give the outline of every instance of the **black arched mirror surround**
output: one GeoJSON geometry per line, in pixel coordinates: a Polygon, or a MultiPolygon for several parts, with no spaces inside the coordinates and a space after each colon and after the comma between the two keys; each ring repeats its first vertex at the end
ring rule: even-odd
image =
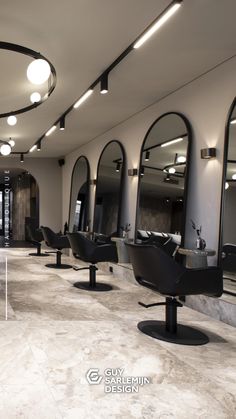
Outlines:
{"type": "Polygon", "coordinates": [[[236,297],[236,225],[235,221],[236,203],[236,97],[230,109],[226,127],[224,154],[224,166],[223,170],[222,193],[221,221],[220,225],[219,256],[218,263],[223,267],[223,277],[224,279],[223,284],[224,292],[236,297]]]}
{"type": "Polygon", "coordinates": [[[146,134],[141,151],[140,159],[139,180],[136,220],[136,239],[146,240],[152,235],[173,234],[173,239],[178,244],[184,246],[184,241],[186,217],[186,211],[189,167],[192,136],[190,123],[183,114],[174,112],[164,114],[154,122],[146,134]]]}
{"type": "Polygon", "coordinates": [[[106,236],[121,236],[122,202],[122,187],[123,183],[125,166],[126,166],[124,149],[120,142],[113,140],[106,145],[102,152],[98,163],[95,200],[94,221],[94,233],[103,234],[106,236]]]}
{"type": "Polygon", "coordinates": [[[90,170],[89,163],[86,157],[80,156],[77,160],[74,166],[72,174],[71,185],[70,205],[69,216],[69,231],[73,232],[80,231],[85,231],[89,229],[89,188],[90,170]]]}

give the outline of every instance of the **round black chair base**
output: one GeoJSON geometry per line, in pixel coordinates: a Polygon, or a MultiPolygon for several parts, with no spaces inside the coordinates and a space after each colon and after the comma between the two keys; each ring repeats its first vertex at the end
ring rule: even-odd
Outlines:
{"type": "Polygon", "coordinates": [[[90,291],[100,292],[111,291],[113,287],[107,284],[101,283],[96,283],[96,285],[93,289],[90,285],[89,282],[76,282],[74,285],[74,287],[85,290],[90,291]]]}
{"type": "Polygon", "coordinates": [[[171,333],[166,330],[166,323],[162,321],[153,321],[144,321],[140,322],[137,326],[140,331],[145,334],[153,338],[160,340],[178,344],[187,345],[201,345],[205,344],[209,342],[209,338],[203,333],[193,328],[184,325],[178,324],[177,329],[177,333],[171,333]]]}
{"type": "Polygon", "coordinates": [[[41,254],[35,253],[29,253],[29,256],[46,257],[50,256],[49,255],[44,253],[39,253],[41,254]]]}
{"type": "Polygon", "coordinates": [[[72,268],[72,266],[67,264],[63,264],[59,265],[55,264],[46,264],[45,266],[49,268],[60,269],[67,269],[72,268]]]}

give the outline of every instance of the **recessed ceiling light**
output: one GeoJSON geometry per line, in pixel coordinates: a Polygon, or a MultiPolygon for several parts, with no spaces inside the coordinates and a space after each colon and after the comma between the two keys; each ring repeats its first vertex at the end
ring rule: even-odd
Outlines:
{"type": "Polygon", "coordinates": [[[37,144],[33,145],[29,151],[30,152],[32,152],[36,149],[37,145],[35,145],[37,144]]]}
{"type": "Polygon", "coordinates": [[[174,3],[172,2],[170,6],[156,19],[140,37],[134,44],[133,47],[135,49],[139,48],[145,42],[166,22],[180,7],[182,2],[182,0],[180,1],[175,1],[174,3]]]}
{"type": "Polygon", "coordinates": [[[161,143],[161,147],[165,147],[171,145],[175,143],[181,142],[183,139],[182,137],[178,138],[177,138],[166,142],[162,144],[161,143]]]}
{"type": "Polygon", "coordinates": [[[93,89],[89,89],[86,93],[85,92],[83,96],[81,96],[81,97],[74,105],[73,107],[76,109],[90,96],[93,92],[93,89]]]}
{"type": "Polygon", "coordinates": [[[45,136],[49,136],[51,133],[55,131],[56,127],[56,125],[54,125],[46,132],[45,136]]]}

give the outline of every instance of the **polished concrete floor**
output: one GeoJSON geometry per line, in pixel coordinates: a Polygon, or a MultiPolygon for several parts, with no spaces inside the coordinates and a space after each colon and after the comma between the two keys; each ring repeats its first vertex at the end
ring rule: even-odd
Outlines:
{"type": "MultiPolygon", "coordinates": [[[[52,261],[55,256],[44,258],[29,257],[27,249],[1,249],[0,350],[0,419],[11,419],[19,418],[30,419],[84,419],[179,418],[183,419],[202,418],[236,418],[236,329],[185,307],[179,310],[179,322],[194,326],[208,334],[211,342],[204,346],[193,347],[176,345],[155,340],[140,333],[136,327],[138,321],[146,319],[163,319],[164,309],[160,307],[145,309],[136,304],[140,301],[151,303],[162,299],[152,292],[111,275],[98,271],[98,280],[114,285],[114,290],[106,293],[92,293],[76,289],[72,284],[80,278],[85,280],[88,276],[88,271],[58,270],[46,268],[44,264],[52,261]],[[98,369],[99,376],[111,367],[116,374],[116,368],[124,369],[123,376],[136,377],[148,377],[152,382],[140,387],[138,393],[106,393],[104,389],[104,377],[100,384],[89,384],[85,376],[90,369],[98,369]],[[8,305],[7,310],[8,320],[5,320],[5,258],[6,254],[8,270],[8,305]]],[[[64,260],[71,261],[67,256],[64,260]]]]}

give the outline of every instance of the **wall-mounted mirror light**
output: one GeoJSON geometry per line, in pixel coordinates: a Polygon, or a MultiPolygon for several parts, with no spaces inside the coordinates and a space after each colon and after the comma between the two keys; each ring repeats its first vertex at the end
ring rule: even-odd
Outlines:
{"type": "Polygon", "coordinates": [[[94,220],[94,232],[97,234],[102,234],[109,237],[112,236],[120,236],[122,204],[122,184],[125,166],[125,157],[123,148],[119,142],[114,140],[109,143],[102,152],[98,165],[95,203],[94,220]]]}
{"type": "Polygon", "coordinates": [[[159,118],[150,128],[145,138],[142,149],[140,163],[139,192],[137,209],[136,230],[136,236],[138,240],[144,241],[150,238],[159,237],[163,237],[163,235],[172,235],[177,244],[184,244],[185,216],[187,189],[187,179],[189,162],[190,144],[190,138],[191,136],[189,123],[183,116],[176,113],[168,113],[159,118]]]}
{"type": "Polygon", "coordinates": [[[201,149],[201,158],[204,159],[208,159],[208,160],[216,157],[216,148],[203,148],[205,149],[201,149]]]}
{"type": "Polygon", "coordinates": [[[89,186],[90,172],[89,163],[86,157],[82,156],[81,155],[75,164],[72,175],[71,188],[70,204],[69,221],[69,232],[86,231],[90,229],[89,222],[89,186]]]}
{"type": "Polygon", "coordinates": [[[221,232],[219,253],[219,263],[222,263],[224,279],[224,290],[225,294],[229,294],[236,297],[236,226],[235,222],[236,200],[236,122],[236,99],[232,106],[229,119],[227,125],[225,143],[224,175],[223,177],[222,192],[222,201],[221,232]]]}

